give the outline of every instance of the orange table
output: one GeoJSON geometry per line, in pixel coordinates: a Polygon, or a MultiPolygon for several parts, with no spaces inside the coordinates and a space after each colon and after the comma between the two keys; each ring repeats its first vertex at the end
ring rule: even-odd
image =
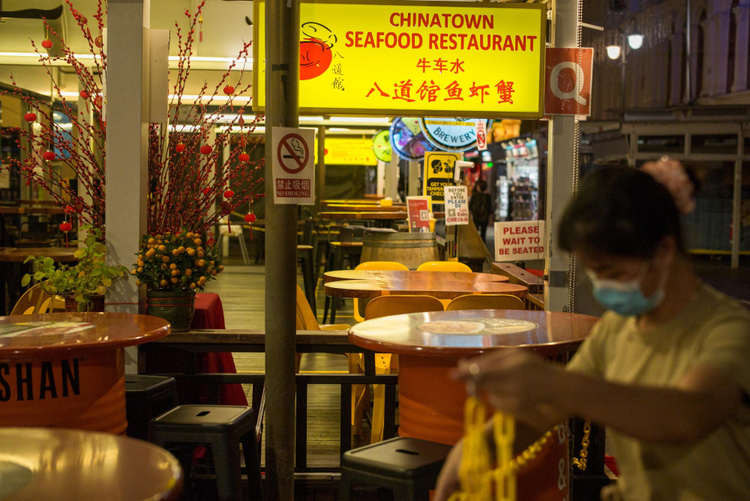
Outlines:
{"type": "Polygon", "coordinates": [[[501,275],[485,273],[415,271],[388,270],[384,271],[360,270],[338,270],[324,273],[324,283],[342,280],[381,280],[388,279],[397,281],[410,279],[419,281],[450,282],[457,282],[465,284],[473,285],[480,282],[509,282],[509,278],[501,275]]]}
{"type": "Polygon", "coordinates": [[[108,434],[67,430],[32,428],[1,428],[0,433],[0,498],[7,501],[72,500],[161,500],[166,501],[179,499],[184,477],[179,464],[172,454],[152,444],[138,440],[108,434]]]}
{"type": "MultiPolygon", "coordinates": [[[[515,347],[532,350],[545,357],[552,358],[563,356],[579,346],[598,319],[587,315],[540,311],[504,310],[466,310],[389,316],[363,322],[351,328],[349,338],[353,344],[378,352],[399,354],[399,435],[452,444],[463,436],[463,406],[467,395],[465,385],[451,380],[448,372],[456,366],[459,359],[472,357],[495,349],[515,347]]],[[[519,474],[519,499],[565,499],[557,485],[557,473],[567,471],[566,463],[559,469],[559,463],[567,458],[567,435],[563,434],[559,441],[553,440],[548,448],[534,462],[537,466],[519,474]]]]}
{"type": "Polygon", "coordinates": [[[151,316],[120,313],[55,313],[51,314],[0,317],[0,426],[20,426],[68,428],[124,434],[127,427],[125,412],[124,360],[123,348],[159,339],[169,334],[171,325],[164,320],[151,316]]]}
{"type": "Polygon", "coordinates": [[[500,282],[479,281],[475,282],[450,281],[439,278],[422,279],[409,277],[405,279],[397,279],[384,276],[382,278],[367,280],[342,280],[325,283],[325,291],[327,295],[346,298],[371,298],[391,294],[422,295],[429,295],[439,299],[451,299],[468,294],[509,294],[514,295],[522,299],[526,297],[528,289],[523,286],[500,282]]]}

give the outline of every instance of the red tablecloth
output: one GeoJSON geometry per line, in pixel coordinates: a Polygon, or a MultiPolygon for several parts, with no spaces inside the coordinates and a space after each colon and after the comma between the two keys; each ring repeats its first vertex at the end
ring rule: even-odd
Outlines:
{"type": "MultiPolygon", "coordinates": [[[[191,325],[192,329],[225,329],[225,323],[223,309],[219,295],[214,293],[196,293],[195,314],[191,325]]],[[[236,373],[236,367],[231,353],[206,353],[198,355],[197,366],[198,372],[211,373],[236,373]]],[[[240,384],[220,385],[219,405],[248,405],[246,396],[240,384]]]]}
{"type": "MultiPolygon", "coordinates": [[[[187,373],[190,367],[189,357],[195,356],[195,368],[197,373],[236,373],[236,368],[231,353],[201,353],[191,354],[177,349],[172,352],[160,354],[158,359],[153,356],[148,356],[146,363],[146,372],[150,374],[167,373],[187,373]]],[[[225,324],[222,304],[218,294],[212,293],[197,293],[196,297],[195,312],[191,326],[194,329],[225,329],[225,324]]],[[[200,403],[204,404],[209,402],[209,392],[207,385],[188,386],[178,385],[178,399],[181,404],[200,403]]],[[[225,384],[219,386],[219,404],[226,405],[248,405],[246,397],[240,384],[225,384]]]]}

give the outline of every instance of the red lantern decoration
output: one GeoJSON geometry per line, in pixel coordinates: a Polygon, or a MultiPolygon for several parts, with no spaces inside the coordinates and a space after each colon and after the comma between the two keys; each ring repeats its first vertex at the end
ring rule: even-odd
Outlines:
{"type": "Polygon", "coordinates": [[[234,196],[234,192],[230,189],[227,189],[224,193],[224,197],[227,198],[231,198],[234,196]]]}
{"type": "Polygon", "coordinates": [[[61,231],[66,233],[72,230],[72,225],[71,223],[66,221],[66,222],[61,223],[59,227],[61,231]]]}
{"type": "Polygon", "coordinates": [[[175,147],[175,151],[178,153],[182,153],[184,151],[185,147],[186,146],[182,143],[178,143],[175,147]]]}
{"type": "Polygon", "coordinates": [[[79,96],[84,99],[86,99],[89,97],[89,93],[85,90],[81,90],[79,93],[79,96]]]}
{"type": "Polygon", "coordinates": [[[235,88],[234,87],[230,85],[226,85],[223,89],[223,91],[227,96],[231,95],[235,92],[235,88]]]}
{"type": "Polygon", "coordinates": [[[244,216],[244,219],[246,222],[251,224],[256,221],[256,217],[254,213],[249,213],[244,216]]]}
{"type": "Polygon", "coordinates": [[[250,160],[250,155],[244,152],[240,154],[239,153],[238,159],[242,162],[246,162],[250,160]]]}
{"type": "Polygon", "coordinates": [[[42,155],[43,159],[49,161],[55,160],[56,156],[55,152],[53,151],[45,151],[42,155]]]}
{"type": "Polygon", "coordinates": [[[24,119],[28,122],[32,122],[36,121],[37,117],[37,115],[36,114],[32,112],[29,112],[24,115],[24,119]]]}
{"type": "Polygon", "coordinates": [[[53,47],[53,43],[51,40],[47,39],[45,39],[45,40],[41,42],[42,47],[46,48],[44,49],[49,49],[53,47]]]}
{"type": "Polygon", "coordinates": [[[207,155],[211,153],[212,151],[212,147],[209,145],[202,145],[200,149],[200,153],[207,155]]]}

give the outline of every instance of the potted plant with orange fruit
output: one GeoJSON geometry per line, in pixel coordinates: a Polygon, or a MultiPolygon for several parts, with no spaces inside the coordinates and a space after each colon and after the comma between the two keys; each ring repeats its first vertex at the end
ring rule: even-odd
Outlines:
{"type": "Polygon", "coordinates": [[[147,285],[148,314],[165,319],[171,323],[173,331],[185,331],[190,329],[195,307],[195,293],[204,289],[205,285],[216,277],[224,268],[218,256],[216,245],[205,245],[200,234],[184,230],[177,233],[165,232],[164,234],[144,235],[135,266],[131,273],[137,278],[136,285],[147,285]]]}

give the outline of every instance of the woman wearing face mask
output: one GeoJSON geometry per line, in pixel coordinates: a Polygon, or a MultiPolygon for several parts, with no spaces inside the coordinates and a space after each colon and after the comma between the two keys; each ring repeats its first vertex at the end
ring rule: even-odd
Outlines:
{"type": "MultiPolygon", "coordinates": [[[[692,186],[680,164],[668,160],[644,165],[644,170],[607,168],[588,175],[559,225],[559,246],[575,253],[593,281],[595,298],[608,309],[566,368],[554,364],[521,350],[499,350],[461,364],[455,377],[472,378],[487,392],[494,406],[517,417],[520,430],[534,429],[536,437],[571,415],[583,416],[609,428],[608,436],[621,470],[617,488],[624,500],[750,500],[750,314],[736,302],[699,281],[683,248],[680,215],[693,209],[692,186]]],[[[447,461],[438,483],[438,500],[445,500],[457,487],[457,469],[461,453],[459,444],[447,461]]]]}

